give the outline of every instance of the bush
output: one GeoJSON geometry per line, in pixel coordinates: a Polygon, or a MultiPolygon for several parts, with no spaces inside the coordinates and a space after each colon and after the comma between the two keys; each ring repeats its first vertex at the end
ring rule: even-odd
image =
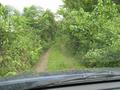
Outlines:
{"type": "Polygon", "coordinates": [[[68,12],[68,14],[63,18],[65,18],[63,21],[63,29],[67,36],[68,34],[69,39],[67,39],[67,41],[66,45],[69,51],[75,56],[80,59],[81,63],[88,67],[111,67],[120,66],[118,62],[120,62],[120,58],[119,53],[120,47],[119,43],[120,39],[120,18],[119,13],[115,4],[111,0],[107,0],[103,2],[103,0],[98,0],[98,3],[92,12],[85,12],[83,8],[81,8],[78,10],[73,9],[72,11],[71,8],[68,12]],[[114,48],[116,47],[117,49],[114,48]]]}

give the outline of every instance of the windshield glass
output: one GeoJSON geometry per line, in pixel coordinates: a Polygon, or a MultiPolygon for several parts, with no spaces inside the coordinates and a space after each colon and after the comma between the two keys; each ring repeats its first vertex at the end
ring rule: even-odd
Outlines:
{"type": "Polygon", "coordinates": [[[58,72],[58,73],[62,71],[66,72],[71,71],[78,71],[82,70],[83,71],[87,69],[96,68],[111,68],[120,67],[120,0],[0,0],[0,78],[17,75],[29,72],[32,73],[45,73],[58,72]]]}

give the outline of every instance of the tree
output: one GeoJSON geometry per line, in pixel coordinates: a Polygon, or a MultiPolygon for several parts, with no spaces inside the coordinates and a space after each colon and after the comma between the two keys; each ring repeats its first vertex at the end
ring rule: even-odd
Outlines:
{"type": "MultiPolygon", "coordinates": [[[[120,28],[118,24],[117,26],[114,24],[120,20],[115,18],[119,18],[119,15],[118,10],[115,3],[114,4],[111,0],[107,0],[103,1],[104,0],[98,0],[98,4],[94,8],[93,10],[89,12],[84,9],[84,7],[79,8],[78,5],[76,5],[74,6],[78,7],[79,9],[73,8],[75,2],[77,4],[78,2],[79,1],[73,2],[72,1],[67,4],[65,3],[66,6],[68,10],[67,14],[66,16],[63,12],[64,19],[63,20],[63,28],[62,26],[63,32],[68,38],[67,37],[66,45],[70,52],[72,52],[73,55],[79,57],[77,58],[83,59],[80,61],[83,61],[85,65],[88,66],[94,67],[97,66],[115,66],[115,65],[119,66],[117,63],[111,64],[116,61],[113,60],[115,59],[119,61],[120,61],[120,59],[116,59],[116,57],[119,57],[119,55],[115,53],[120,53],[119,51],[120,48],[116,48],[119,50],[116,50],[111,46],[115,46],[113,42],[118,42],[120,38],[119,37],[119,32],[118,28],[120,28]],[[111,53],[113,54],[112,59],[108,58],[107,55],[109,56],[110,54],[111,53]],[[73,6],[70,6],[70,4],[73,4],[73,6]],[[115,54],[118,55],[114,57],[115,54]],[[109,64],[109,60],[111,60],[110,62],[109,64]]],[[[116,43],[116,47],[120,46],[118,45],[120,44],[116,43]]]]}
{"type": "Polygon", "coordinates": [[[40,28],[39,20],[37,19],[41,18],[44,12],[42,9],[42,8],[34,6],[30,6],[32,7],[24,8],[24,11],[23,16],[25,16],[27,20],[27,25],[28,25],[33,28],[35,29],[39,29],[37,28],[41,29],[40,28]]]}
{"type": "Polygon", "coordinates": [[[73,0],[75,1],[69,0],[63,0],[64,4],[65,4],[64,7],[71,9],[79,10],[81,8],[85,9],[84,10],[89,12],[92,11],[97,3],[97,0],[73,0]]]}
{"type": "Polygon", "coordinates": [[[48,44],[52,44],[55,38],[56,28],[56,22],[54,18],[54,16],[52,12],[48,10],[44,11],[40,8],[38,7],[32,6],[28,8],[25,8],[24,10],[24,14],[23,14],[27,20],[27,25],[31,27],[32,28],[34,29],[32,30],[37,30],[39,34],[39,37],[42,41],[43,48],[47,48],[51,45],[48,44]]]}
{"type": "Polygon", "coordinates": [[[48,49],[52,44],[54,42],[56,30],[56,22],[54,18],[54,16],[52,12],[48,10],[43,10],[42,8],[34,6],[29,7],[25,8],[23,14],[19,13],[16,9],[10,6],[6,6],[0,5],[0,76],[4,76],[12,74],[16,74],[17,72],[21,72],[26,71],[31,69],[32,67],[39,59],[40,54],[45,50],[43,49],[48,49]]]}

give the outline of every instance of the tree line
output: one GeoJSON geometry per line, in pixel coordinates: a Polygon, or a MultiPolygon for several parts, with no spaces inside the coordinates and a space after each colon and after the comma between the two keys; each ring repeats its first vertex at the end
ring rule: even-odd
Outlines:
{"type": "Polygon", "coordinates": [[[53,13],[49,10],[44,10],[40,7],[35,6],[25,7],[23,12],[21,13],[17,10],[14,7],[0,4],[0,76],[6,76],[10,74],[15,74],[21,72],[26,71],[34,66],[39,59],[40,56],[42,52],[43,52],[49,48],[55,43],[57,39],[55,38],[64,38],[64,43],[60,42],[65,45],[64,46],[68,52],[69,51],[71,56],[72,54],[75,58],[79,59],[79,63],[80,63],[87,67],[115,67],[120,66],[120,1],[118,0],[63,0],[64,4],[63,7],[62,5],[56,13],[64,17],[57,21],[55,19],[55,14],[53,13]]]}
{"type": "Polygon", "coordinates": [[[0,75],[3,76],[3,75],[16,74],[14,73],[25,71],[32,67],[37,61],[40,57],[40,53],[41,53],[51,46],[54,40],[56,31],[57,30],[56,23],[53,13],[49,10],[44,10],[41,8],[40,7],[32,6],[24,8],[24,9],[23,13],[21,13],[17,10],[14,8],[10,6],[5,6],[1,4],[0,7],[0,75]]]}
{"type": "Polygon", "coordinates": [[[69,0],[63,0],[64,2],[64,7],[59,10],[59,13],[64,16],[64,18],[62,22],[62,29],[60,30],[66,34],[64,35],[66,38],[66,43],[65,45],[72,54],[70,55],[72,55],[79,59],[81,63],[87,67],[116,67],[120,66],[120,1],[118,0],[73,0],[75,1],[69,0]]]}

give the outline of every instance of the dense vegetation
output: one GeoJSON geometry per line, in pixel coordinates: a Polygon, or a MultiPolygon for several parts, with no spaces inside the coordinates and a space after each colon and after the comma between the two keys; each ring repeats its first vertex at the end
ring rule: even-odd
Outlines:
{"type": "MultiPolygon", "coordinates": [[[[0,4],[0,76],[6,76],[10,74],[14,74],[25,71],[29,70],[35,65],[39,58],[42,52],[43,52],[52,46],[58,40],[63,40],[65,41],[60,41],[60,45],[64,46],[65,51],[67,52],[78,60],[77,62],[85,66],[86,67],[115,67],[120,66],[120,4],[119,0],[63,0],[64,4],[58,11],[58,15],[62,15],[62,17],[64,17],[57,21],[55,20],[55,16],[51,11],[47,10],[43,10],[42,8],[34,6],[24,8],[24,9],[23,13],[21,13],[13,7],[0,4]]],[[[50,67],[52,66],[51,64],[50,67]]]]}
{"type": "Polygon", "coordinates": [[[72,1],[68,0],[64,0],[65,6],[64,4],[64,8],[61,8],[58,12],[64,16],[62,28],[61,30],[65,33],[67,41],[66,42],[66,46],[74,56],[80,59],[80,63],[84,64],[87,67],[115,67],[120,66],[120,26],[120,22],[119,3],[117,6],[113,1],[109,0],[98,0],[97,5],[95,1],[95,0],[76,0],[72,1]],[[83,5],[81,5],[81,1],[83,5]]]}
{"type": "Polygon", "coordinates": [[[21,14],[15,9],[13,7],[0,5],[0,75],[4,75],[15,74],[15,73],[24,71],[29,70],[29,68],[33,67],[33,66],[39,58],[40,57],[40,53],[47,49],[53,43],[56,31],[56,24],[54,19],[54,15],[48,10],[45,11],[43,10],[39,7],[32,6],[24,9],[24,10],[23,14],[21,14]]]}

